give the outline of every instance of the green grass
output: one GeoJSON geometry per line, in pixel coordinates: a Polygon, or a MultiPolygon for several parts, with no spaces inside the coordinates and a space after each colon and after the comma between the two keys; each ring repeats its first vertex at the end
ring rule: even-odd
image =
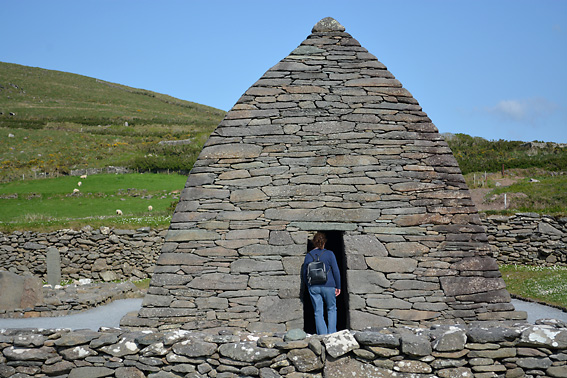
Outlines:
{"type": "Polygon", "coordinates": [[[526,195],[525,197],[517,197],[512,200],[509,211],[516,212],[534,212],[551,215],[567,215],[567,175],[551,177],[534,177],[540,182],[532,182],[527,178],[523,179],[516,183],[506,187],[501,187],[493,189],[489,195],[507,193],[522,193],[526,195]]]}
{"type": "Polygon", "coordinates": [[[0,229],[6,231],[25,228],[43,230],[88,224],[93,225],[111,225],[136,227],[148,225],[163,226],[169,223],[173,204],[177,201],[187,179],[185,175],[171,174],[145,174],[126,174],[122,175],[110,174],[89,176],[85,179],[70,176],[48,179],[16,181],[0,184],[0,229]],[[115,213],[118,208],[124,213],[120,216],[115,213]],[[74,189],[78,189],[79,193],[73,193],[74,189]],[[151,204],[152,211],[147,210],[151,204]],[[79,180],[83,185],[78,186],[79,180]]]}
{"type": "Polygon", "coordinates": [[[25,177],[35,177],[39,173],[46,172],[53,176],[66,174],[73,169],[113,166],[126,166],[138,171],[189,171],[202,146],[224,115],[225,111],[145,90],[132,88],[79,75],[0,62],[0,121],[0,182],[7,182],[25,177]],[[191,144],[181,147],[164,147],[157,145],[161,140],[191,139],[191,144]]]}
{"type": "Polygon", "coordinates": [[[508,290],[512,294],[524,298],[529,299],[564,308],[567,308],[567,267],[561,267],[557,266],[551,267],[527,266],[509,265],[502,265],[500,269],[508,290]]]}

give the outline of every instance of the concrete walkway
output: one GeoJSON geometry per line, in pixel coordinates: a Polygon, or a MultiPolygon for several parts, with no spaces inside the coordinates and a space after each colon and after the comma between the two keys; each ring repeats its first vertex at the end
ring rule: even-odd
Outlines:
{"type": "MultiPolygon", "coordinates": [[[[59,317],[27,318],[25,319],[0,319],[0,329],[11,328],[42,328],[46,329],[55,328],[88,329],[98,331],[100,327],[119,327],[120,319],[129,312],[135,311],[139,310],[143,299],[138,298],[134,299],[124,299],[115,301],[109,304],[94,309],[71,315],[59,317]]],[[[535,303],[513,299],[512,302],[517,310],[528,312],[528,322],[533,324],[537,319],[546,318],[552,318],[567,322],[567,313],[559,309],[535,303]]]]}
{"type": "Polygon", "coordinates": [[[11,328],[41,328],[48,329],[55,328],[88,329],[98,331],[100,327],[119,327],[120,320],[126,313],[140,310],[143,298],[135,298],[133,299],[125,299],[117,300],[106,305],[82,312],[70,315],[58,317],[43,317],[15,319],[0,319],[0,329],[11,328]]]}

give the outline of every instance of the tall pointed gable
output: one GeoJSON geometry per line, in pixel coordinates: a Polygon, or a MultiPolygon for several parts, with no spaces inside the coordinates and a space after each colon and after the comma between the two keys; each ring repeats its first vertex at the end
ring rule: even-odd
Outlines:
{"type": "Polygon", "coordinates": [[[137,323],[158,328],[210,329],[214,330],[230,328],[252,331],[283,331],[290,328],[311,328],[308,301],[300,301],[300,267],[314,231],[326,231],[329,241],[327,247],[336,253],[343,278],[343,292],[339,298],[339,328],[361,328],[434,322],[448,323],[522,318],[523,313],[515,312],[495,261],[489,255],[488,241],[453,153],[415,99],[378,60],[349,35],[337,21],[327,17],[315,25],[310,36],[248,89],[210,136],[190,174],[177,207],[137,323]]]}

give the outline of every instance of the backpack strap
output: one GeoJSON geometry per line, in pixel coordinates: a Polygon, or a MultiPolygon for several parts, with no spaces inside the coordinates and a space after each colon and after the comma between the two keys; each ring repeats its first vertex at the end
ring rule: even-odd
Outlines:
{"type": "MultiPolygon", "coordinates": [[[[315,259],[313,255],[312,254],[313,261],[315,261],[319,262],[320,257],[325,251],[324,249],[320,251],[322,252],[318,254],[315,254],[316,258],[316,261],[315,259]]],[[[310,253],[314,251],[313,249],[310,253]]]]}

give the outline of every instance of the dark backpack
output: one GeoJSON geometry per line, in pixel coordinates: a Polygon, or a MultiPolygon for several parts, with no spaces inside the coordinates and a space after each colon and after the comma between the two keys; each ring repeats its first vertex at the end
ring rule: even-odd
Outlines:
{"type": "Polygon", "coordinates": [[[309,286],[316,285],[324,285],[327,281],[327,275],[328,271],[323,261],[319,261],[319,255],[316,255],[316,260],[310,262],[307,266],[307,280],[309,286]]]}

